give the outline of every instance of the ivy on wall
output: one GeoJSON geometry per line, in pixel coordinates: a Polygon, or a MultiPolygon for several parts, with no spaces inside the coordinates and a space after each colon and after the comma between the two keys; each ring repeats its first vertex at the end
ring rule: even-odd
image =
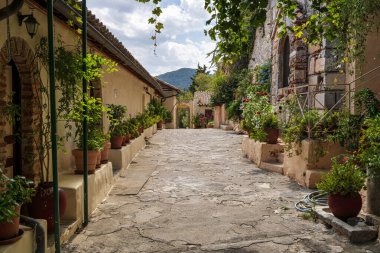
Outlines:
{"type": "Polygon", "coordinates": [[[307,43],[317,45],[321,45],[325,40],[335,48],[335,53],[341,60],[341,62],[352,62],[356,60],[363,61],[367,35],[379,25],[378,16],[380,12],[380,0],[310,0],[310,6],[305,11],[304,6],[300,6],[296,0],[279,0],[278,3],[280,14],[277,20],[280,30],[278,35],[283,36],[289,30],[294,33],[297,38],[301,38],[307,43]],[[285,18],[296,20],[301,15],[305,15],[303,22],[295,22],[290,26],[286,25],[285,18]]]}

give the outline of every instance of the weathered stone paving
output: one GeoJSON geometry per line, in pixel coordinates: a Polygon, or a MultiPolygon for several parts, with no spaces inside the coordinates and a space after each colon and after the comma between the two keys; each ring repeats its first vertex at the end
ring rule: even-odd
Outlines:
{"type": "Polygon", "coordinates": [[[308,192],[286,177],[261,170],[242,156],[241,147],[242,136],[227,132],[212,129],[190,130],[162,130],[150,140],[150,144],[134,161],[143,166],[156,166],[156,170],[137,196],[128,196],[123,193],[123,177],[118,181],[107,199],[99,207],[92,216],[90,224],[68,244],[64,246],[63,252],[88,252],[92,253],[133,252],[262,252],[266,253],[285,252],[339,252],[362,253],[380,252],[380,247],[374,243],[356,246],[348,243],[346,239],[335,234],[323,225],[302,219],[294,207],[294,203],[308,192]]]}

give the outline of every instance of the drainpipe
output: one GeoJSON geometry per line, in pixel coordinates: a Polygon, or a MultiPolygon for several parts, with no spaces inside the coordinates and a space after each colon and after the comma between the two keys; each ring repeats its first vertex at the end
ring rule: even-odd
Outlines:
{"type": "Polygon", "coordinates": [[[34,229],[35,229],[36,233],[36,240],[37,246],[35,250],[35,253],[45,253],[45,234],[44,229],[40,223],[36,220],[32,218],[25,216],[21,215],[20,218],[21,223],[34,229]]]}
{"type": "Polygon", "coordinates": [[[60,229],[59,200],[58,177],[57,150],[57,117],[56,113],[55,74],[54,44],[54,39],[53,8],[53,0],[47,0],[48,34],[48,40],[49,62],[49,71],[50,93],[50,102],[51,124],[51,131],[52,153],[53,184],[54,206],[54,227],[55,249],[55,253],[60,253],[60,229]]]}
{"type": "MultiPolygon", "coordinates": [[[[87,120],[84,116],[83,125],[83,159],[84,171],[83,175],[84,185],[84,226],[87,226],[88,222],[88,168],[87,164],[88,158],[88,131],[87,120]]],[[[85,61],[86,56],[87,58],[87,9],[86,0],[82,0],[82,56],[83,72],[86,72],[87,67],[85,61]]],[[[87,94],[87,82],[83,75],[82,79],[83,97],[83,102],[86,103],[86,99],[85,94],[87,94]]],[[[84,106],[84,115],[87,115],[87,108],[88,107],[84,106]]]]}
{"type": "Polygon", "coordinates": [[[4,8],[0,9],[0,21],[16,13],[17,13],[18,10],[20,10],[24,3],[24,0],[13,0],[11,4],[4,8]]]}

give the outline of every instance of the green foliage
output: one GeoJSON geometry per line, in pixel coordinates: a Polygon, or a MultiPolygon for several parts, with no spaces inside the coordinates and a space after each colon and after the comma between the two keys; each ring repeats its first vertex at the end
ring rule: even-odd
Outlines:
{"type": "Polygon", "coordinates": [[[338,119],[336,128],[328,137],[328,139],[335,143],[339,143],[341,146],[346,148],[350,152],[356,151],[359,147],[359,143],[361,128],[363,121],[363,117],[360,115],[354,115],[347,112],[339,112],[334,115],[338,119]]]}
{"type": "Polygon", "coordinates": [[[111,127],[112,126],[118,124],[120,124],[124,119],[126,115],[127,111],[127,107],[122,105],[110,104],[108,104],[106,105],[108,109],[107,112],[107,117],[109,118],[111,127]]]}
{"type": "Polygon", "coordinates": [[[264,24],[266,17],[266,11],[268,0],[235,1],[226,2],[222,0],[205,0],[205,8],[212,17],[205,23],[208,25],[212,24],[214,26],[204,33],[208,34],[211,39],[217,42],[217,46],[213,52],[214,62],[221,62],[225,64],[230,65],[240,59],[245,58],[246,63],[250,54],[253,37],[255,30],[264,24]]]}
{"type": "Polygon", "coordinates": [[[14,178],[9,178],[4,175],[1,169],[0,170],[0,223],[11,222],[12,219],[17,216],[15,209],[18,205],[23,205],[21,204],[30,202],[35,193],[35,190],[32,185],[33,182],[27,181],[25,177],[17,176],[14,178]]]}
{"type": "Polygon", "coordinates": [[[207,86],[208,87],[210,80],[209,76],[209,72],[207,71],[207,67],[204,65],[203,67],[198,64],[195,75],[191,78],[192,80],[192,82],[190,86],[189,87],[189,91],[193,94],[197,91],[202,90],[206,90],[207,86]],[[201,88],[198,86],[202,86],[201,88]]]}
{"type": "Polygon", "coordinates": [[[368,117],[370,118],[374,117],[380,113],[380,102],[376,97],[375,93],[369,89],[365,88],[358,91],[354,94],[353,98],[355,105],[355,109],[356,113],[362,116],[368,117]]]}
{"type": "Polygon", "coordinates": [[[363,166],[368,172],[370,176],[374,176],[379,177],[380,175],[380,113],[374,118],[370,118],[365,120],[361,139],[360,138],[359,155],[359,159],[363,166]]]}
{"type": "Polygon", "coordinates": [[[193,116],[191,121],[193,125],[197,128],[205,128],[207,124],[207,119],[204,114],[199,114],[198,112],[198,114],[193,116]]]}
{"type": "MultiPolygon", "coordinates": [[[[209,30],[205,30],[205,34],[209,36],[213,40],[217,42],[217,46],[212,53],[214,63],[222,62],[224,64],[231,65],[238,60],[244,59],[247,64],[249,58],[254,31],[265,23],[266,15],[266,8],[269,0],[234,1],[216,0],[205,0],[204,3],[205,10],[211,15],[205,25],[213,25],[209,30]]],[[[156,6],[152,11],[152,17],[149,18],[148,23],[155,25],[155,33],[152,38],[156,47],[157,33],[160,33],[163,27],[162,23],[158,22],[158,18],[162,12],[159,6],[160,0],[135,0],[142,3],[152,2],[156,6]]]]}
{"type": "Polygon", "coordinates": [[[223,104],[228,104],[233,101],[234,97],[234,92],[238,84],[237,80],[236,78],[232,78],[228,79],[223,73],[217,72],[214,76],[212,81],[213,91],[211,99],[211,105],[214,106],[219,106],[223,104]]]}
{"type": "Polygon", "coordinates": [[[71,111],[66,115],[66,120],[73,122],[76,128],[75,136],[71,136],[71,132],[68,132],[67,137],[73,137],[79,148],[83,147],[82,143],[83,125],[83,121],[86,120],[88,128],[88,150],[98,150],[98,146],[104,146],[100,142],[100,135],[97,131],[98,125],[102,120],[103,112],[107,112],[107,108],[102,104],[101,98],[95,98],[88,96],[90,95],[85,94],[83,102],[82,100],[77,101],[71,111]]]}
{"type": "Polygon", "coordinates": [[[271,62],[269,61],[262,65],[257,65],[253,71],[247,69],[243,69],[233,73],[229,79],[229,82],[236,83],[233,93],[233,101],[227,101],[227,111],[229,119],[237,121],[241,120],[242,116],[242,101],[245,101],[248,93],[253,85],[260,85],[263,89],[260,91],[265,92],[269,92],[269,89],[271,81],[271,62]],[[255,84],[252,83],[254,80],[255,84]]]}
{"type": "Polygon", "coordinates": [[[179,103],[188,102],[192,101],[193,99],[193,93],[190,91],[183,91],[177,95],[177,99],[179,103]]]}
{"type": "Polygon", "coordinates": [[[351,114],[350,112],[342,112],[336,113],[335,117],[338,119],[336,129],[330,134],[329,139],[336,143],[339,143],[340,145],[345,147],[348,151],[353,152],[359,150],[359,144],[360,136],[363,135],[365,139],[365,131],[362,133],[361,129],[363,125],[365,120],[376,117],[380,112],[380,102],[372,91],[366,88],[360,90],[354,94],[353,99],[355,106],[355,114],[351,114]]]}
{"type": "Polygon", "coordinates": [[[226,109],[227,115],[229,117],[227,118],[237,122],[239,122],[240,121],[242,116],[241,117],[242,112],[241,105],[241,101],[239,100],[235,100],[231,102],[226,109]]]}
{"type": "Polygon", "coordinates": [[[357,59],[364,60],[364,54],[366,39],[367,35],[378,26],[377,18],[380,10],[380,0],[311,0],[309,12],[304,22],[296,22],[295,26],[289,27],[286,26],[285,17],[288,17],[293,20],[296,19],[297,12],[299,6],[296,0],[278,0],[278,6],[280,10],[280,14],[277,20],[280,31],[280,35],[284,35],[287,29],[295,33],[296,37],[303,38],[305,42],[318,45],[321,45],[325,39],[334,45],[336,55],[340,58],[342,62],[352,62],[357,59]]]}
{"type": "Polygon", "coordinates": [[[270,103],[270,96],[268,92],[268,84],[256,84],[248,87],[247,97],[242,100],[242,107],[243,111],[242,115],[244,119],[244,121],[242,125],[244,130],[248,131],[251,138],[257,141],[265,141],[267,136],[266,130],[270,128],[278,128],[279,124],[272,105],[270,103]]]}
{"type": "Polygon", "coordinates": [[[344,196],[356,193],[360,191],[364,187],[366,175],[355,163],[352,158],[347,161],[343,163],[339,161],[339,157],[332,158],[332,168],[330,172],[322,177],[322,181],[318,184],[317,183],[317,188],[322,191],[327,192],[331,194],[339,194],[344,196]]]}
{"type": "MultiPolygon", "coordinates": [[[[64,45],[59,36],[55,49],[55,76],[56,88],[60,93],[57,108],[58,119],[65,119],[78,101],[82,99],[82,78],[85,78],[89,82],[99,78],[102,78],[105,73],[111,73],[117,71],[116,66],[118,65],[113,61],[105,58],[99,55],[89,53],[84,61],[86,64],[86,72],[83,71],[83,64],[81,48],[80,44],[72,46],[72,50],[69,50],[70,46],[64,45]]],[[[36,49],[36,56],[41,62],[46,71],[48,72],[48,50],[47,37],[42,37],[36,49]]],[[[67,129],[69,127],[67,123],[66,125],[67,129]]]]}
{"type": "Polygon", "coordinates": [[[189,110],[181,108],[179,108],[178,113],[178,120],[179,124],[178,127],[181,128],[188,128],[190,127],[189,116],[189,110]]]}

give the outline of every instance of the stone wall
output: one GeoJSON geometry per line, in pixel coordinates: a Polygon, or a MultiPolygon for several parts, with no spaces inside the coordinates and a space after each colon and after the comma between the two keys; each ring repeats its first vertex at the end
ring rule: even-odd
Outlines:
{"type": "Polygon", "coordinates": [[[254,69],[257,65],[261,65],[267,62],[271,57],[271,49],[272,41],[271,37],[273,29],[273,24],[275,16],[275,10],[276,0],[270,0],[268,6],[269,12],[268,10],[266,20],[263,25],[264,26],[259,27],[256,31],[254,39],[253,50],[249,64],[249,69],[254,69]]]}

